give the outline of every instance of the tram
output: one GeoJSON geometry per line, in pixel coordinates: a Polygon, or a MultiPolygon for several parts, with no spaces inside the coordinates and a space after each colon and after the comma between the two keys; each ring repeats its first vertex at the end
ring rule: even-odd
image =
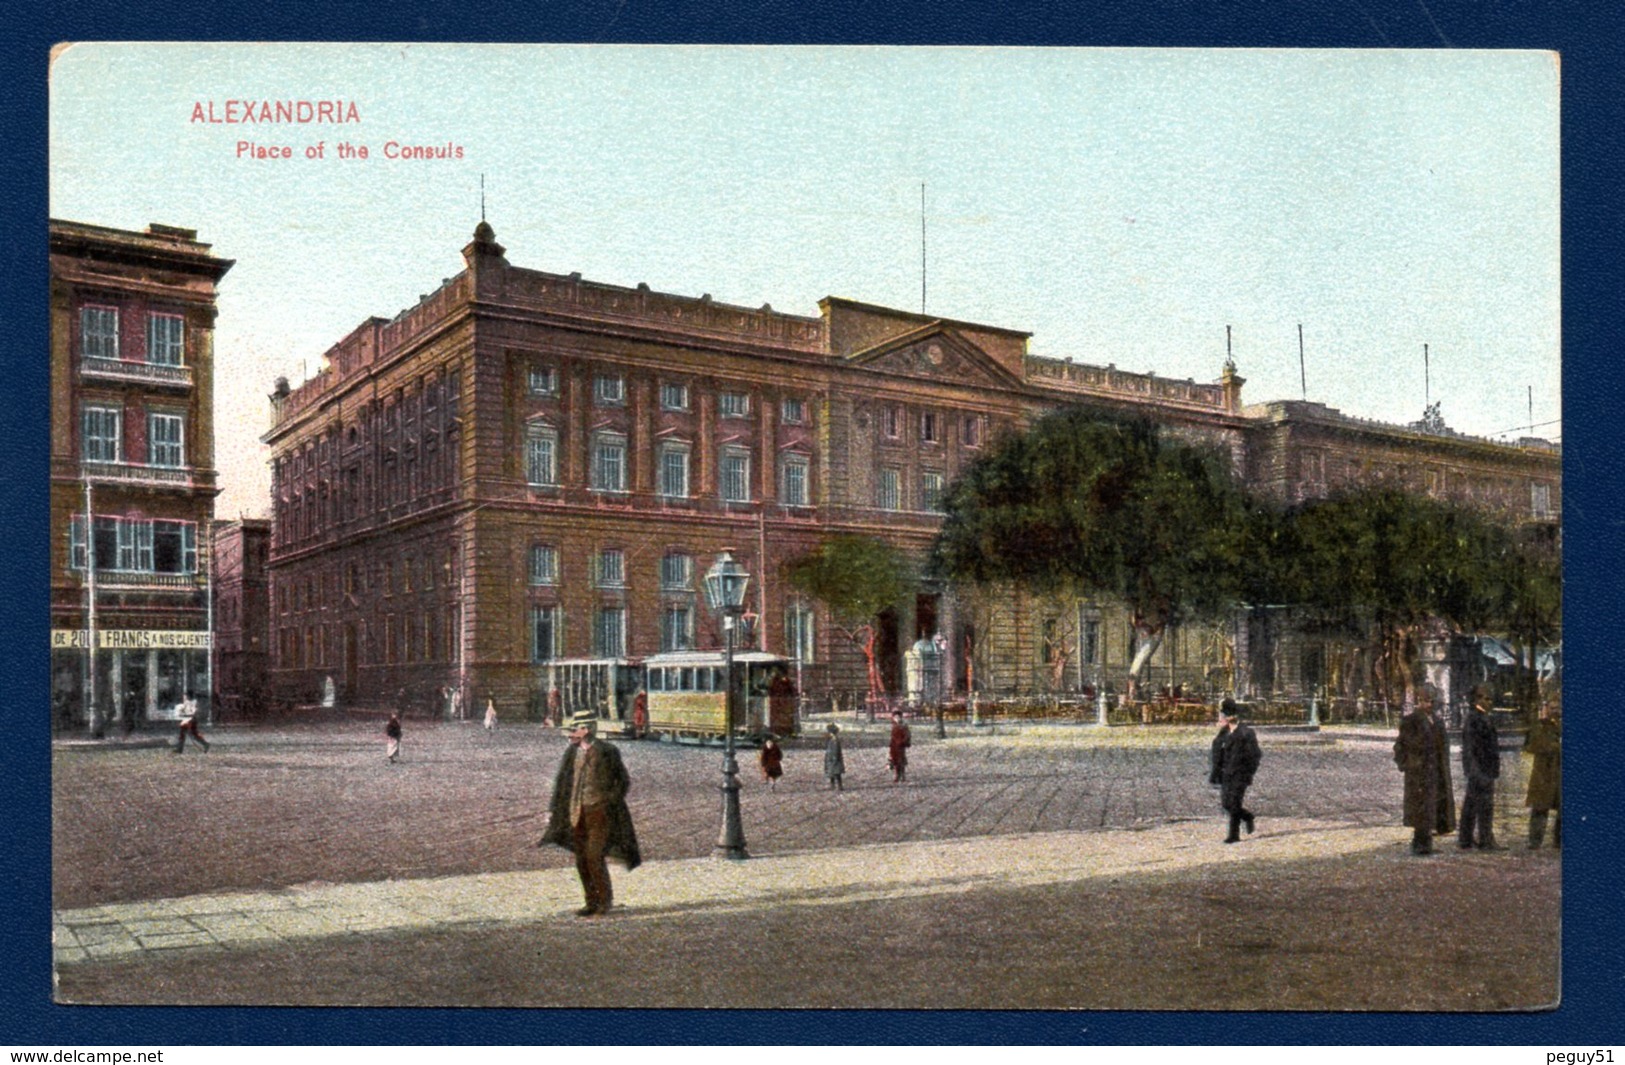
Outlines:
{"type": "MultiPolygon", "coordinates": [[[[708,739],[722,736],[725,728],[725,657],[721,651],[664,652],[643,660],[650,733],[663,739],[708,739]]],[[[747,651],[734,654],[735,736],[758,740],[768,732],[780,737],[794,734],[797,729],[792,660],[763,652],[747,651]]]]}
{"type": "Polygon", "coordinates": [[[553,691],[559,692],[560,722],[567,721],[577,711],[590,710],[599,718],[601,732],[630,732],[633,702],[642,679],[641,670],[635,661],[624,658],[577,658],[555,660],[542,665],[539,669],[544,699],[553,691]]]}

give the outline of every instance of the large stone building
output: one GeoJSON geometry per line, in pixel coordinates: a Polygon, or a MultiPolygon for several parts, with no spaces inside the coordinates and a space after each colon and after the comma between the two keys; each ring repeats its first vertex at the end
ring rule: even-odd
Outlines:
{"type": "Polygon", "coordinates": [[[206,582],[207,531],[217,490],[213,440],[213,342],[217,284],[234,263],[212,255],[193,230],[157,225],[135,232],[54,220],[49,225],[51,344],[51,645],[53,724],[57,728],[122,726],[169,714],[189,694],[207,703],[209,634],[206,582]]]}
{"type": "Polygon", "coordinates": [[[266,708],[270,693],[268,675],[270,661],[269,620],[271,616],[268,562],[270,521],[246,518],[215,525],[212,546],[213,597],[214,681],[217,720],[237,720],[259,716],[266,708]]]}
{"type": "MultiPolygon", "coordinates": [[[[1245,409],[1233,366],[1215,384],[1176,380],[1031,355],[1024,332],[826,298],[812,318],[513,267],[484,222],[462,252],[466,268],[393,319],[370,318],[328,352],[318,373],[295,390],[280,380],[272,398],[272,682],[286,700],[314,702],[331,677],[343,702],[438,709],[447,687],[522,713],[538,704],[542,662],[563,657],[642,657],[662,650],[719,646],[717,625],[699,600],[699,578],[724,549],[753,573],[750,605],[759,646],[801,659],[808,690],[861,688],[863,659],[815,604],[803,601],[781,580],[782,565],[836,532],[871,533],[921,557],[939,528],[943,489],[993,438],[1066,403],[1150,416],[1176,433],[1226,449],[1239,472],[1295,490],[1305,475],[1267,455],[1295,449],[1294,434],[1322,433],[1326,453],[1342,455],[1337,415],[1245,409]]],[[[879,617],[878,653],[888,682],[900,682],[902,653],[919,635],[944,634],[952,679],[966,681],[965,646],[976,646],[978,687],[1027,692],[1097,683],[1128,662],[1133,637],[1122,609],[1108,602],[1049,603],[1016,596],[992,613],[925,584],[879,617]]],[[[1501,479],[1539,477],[1556,505],[1557,459],[1551,454],[1370,427],[1352,450],[1423,448],[1446,470],[1478,469],[1481,452],[1501,479]]],[[[1171,636],[1152,666],[1169,679],[1211,680],[1216,646],[1234,638],[1225,627],[1171,636]]]]}

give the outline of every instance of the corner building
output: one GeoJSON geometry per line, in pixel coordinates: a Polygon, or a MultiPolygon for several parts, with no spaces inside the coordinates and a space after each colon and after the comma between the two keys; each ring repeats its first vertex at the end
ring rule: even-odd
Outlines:
{"type": "MultiPolygon", "coordinates": [[[[699,578],[726,549],[753,574],[749,602],[757,647],[799,659],[808,692],[862,689],[862,654],[781,580],[782,565],[837,532],[876,535],[921,558],[938,530],[943,490],[991,440],[1062,404],[1149,415],[1179,434],[1223,448],[1244,474],[1257,415],[1244,411],[1234,367],[1210,385],[1032,356],[1024,332],[826,298],[812,318],[513,267],[485,222],[462,252],[466,268],[393,319],[371,318],[328,351],[317,374],[295,390],[280,380],[272,397],[271,683],[283,700],[314,703],[331,677],[341,702],[440,713],[454,688],[467,709],[493,699],[502,713],[539,713],[543,663],[564,658],[640,658],[660,651],[721,646],[719,624],[704,607],[699,578]]],[[[1111,602],[1046,603],[1015,595],[990,611],[928,584],[879,616],[877,646],[884,676],[900,689],[903,651],[919,636],[945,635],[948,675],[963,687],[971,657],[978,689],[1034,692],[1097,682],[1132,656],[1126,614],[1111,602]]],[[[1202,674],[1195,636],[1159,651],[1168,675],[1202,674]]]]}
{"type": "Polygon", "coordinates": [[[217,286],[234,262],[214,256],[193,230],[153,224],[142,233],[54,219],[49,225],[51,412],[51,687],[53,728],[102,730],[109,724],[132,727],[155,717],[172,716],[175,705],[191,694],[208,709],[207,536],[218,489],[213,440],[213,343],[217,286]]]}

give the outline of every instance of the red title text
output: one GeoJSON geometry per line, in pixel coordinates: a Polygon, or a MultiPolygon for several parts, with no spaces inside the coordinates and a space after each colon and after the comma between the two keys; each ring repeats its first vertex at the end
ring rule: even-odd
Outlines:
{"type": "Polygon", "coordinates": [[[194,102],[190,122],[195,123],[220,124],[336,124],[361,122],[361,116],[356,102],[343,100],[209,100],[194,102]]]}

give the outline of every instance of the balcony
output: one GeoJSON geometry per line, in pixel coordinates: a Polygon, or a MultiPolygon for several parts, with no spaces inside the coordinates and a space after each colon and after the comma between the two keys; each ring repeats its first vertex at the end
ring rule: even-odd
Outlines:
{"type": "Polygon", "coordinates": [[[117,462],[87,462],[84,466],[85,473],[93,483],[136,487],[192,489],[197,487],[192,467],[158,467],[140,464],[117,462]]]}
{"type": "MultiPolygon", "coordinates": [[[[203,575],[103,569],[99,565],[94,576],[98,590],[176,591],[195,592],[206,588],[206,582],[203,575]]],[[[86,583],[84,575],[81,571],[81,582],[86,583]]]]}
{"type": "Polygon", "coordinates": [[[81,361],[81,373],[87,378],[114,380],[185,389],[190,388],[193,382],[191,367],[183,365],[166,365],[89,356],[82,356],[81,361]]]}

